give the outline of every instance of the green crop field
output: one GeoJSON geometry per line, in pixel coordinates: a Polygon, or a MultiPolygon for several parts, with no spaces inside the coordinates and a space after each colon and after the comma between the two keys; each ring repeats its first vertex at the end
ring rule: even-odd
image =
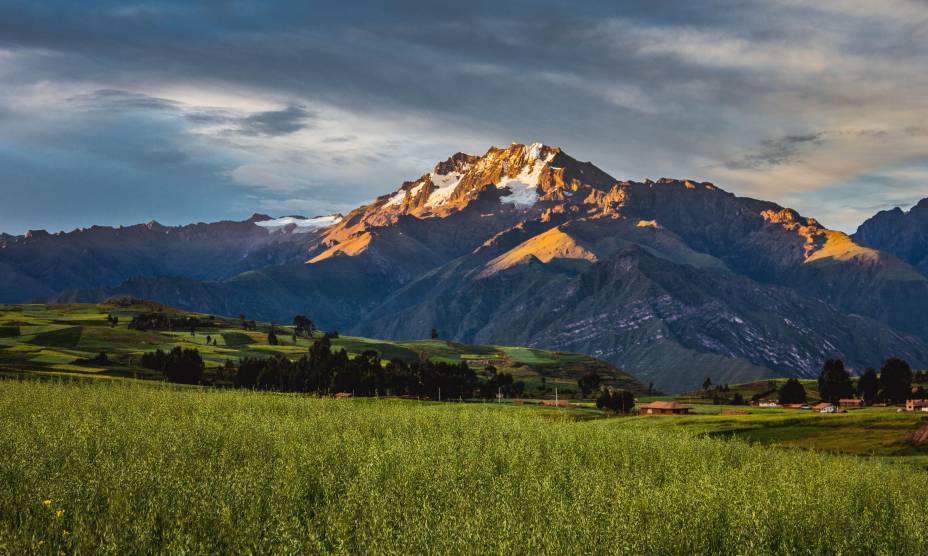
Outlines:
{"type": "MultiPolygon", "coordinates": [[[[147,302],[124,302],[108,304],[30,305],[0,305],[0,376],[58,377],[66,374],[96,379],[159,379],[160,375],[140,366],[141,355],[159,348],[165,350],[178,346],[199,350],[206,364],[206,376],[212,382],[222,384],[224,379],[214,373],[228,360],[237,361],[243,357],[267,357],[277,352],[295,360],[305,354],[322,333],[318,331],[312,338],[302,337],[292,338],[293,326],[274,325],[280,344],[268,345],[269,323],[257,323],[257,330],[242,330],[240,320],[179,311],[147,302]],[[202,325],[195,330],[135,330],[128,326],[134,316],[150,312],[162,312],[176,317],[191,316],[201,319],[202,325]],[[103,366],[90,360],[103,351],[110,362],[103,366]],[[110,314],[119,317],[119,324],[113,328],[106,319],[110,314]]],[[[563,397],[577,393],[577,378],[591,371],[598,372],[605,384],[641,392],[645,388],[633,378],[608,364],[585,355],[506,346],[479,346],[432,339],[398,342],[341,335],[331,341],[333,349],[345,349],[351,357],[368,350],[376,350],[384,361],[392,359],[414,360],[425,359],[454,363],[469,360],[479,374],[489,365],[525,383],[528,396],[552,396],[556,387],[563,397]]]]}
{"type": "Polygon", "coordinates": [[[179,388],[142,382],[0,381],[0,554],[247,553],[329,553],[374,554],[442,553],[687,554],[928,554],[927,472],[879,460],[764,447],[736,440],[701,436],[661,418],[570,419],[571,413],[499,404],[428,403],[377,399],[340,400],[223,389],[179,388]]]}

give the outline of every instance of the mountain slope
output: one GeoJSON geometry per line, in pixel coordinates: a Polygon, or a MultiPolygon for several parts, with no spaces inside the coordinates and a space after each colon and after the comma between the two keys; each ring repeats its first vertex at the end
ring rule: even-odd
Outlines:
{"type": "MultiPolygon", "coordinates": [[[[390,337],[420,337],[435,326],[449,337],[485,341],[504,340],[550,347],[567,346],[626,365],[669,390],[689,388],[709,376],[716,382],[742,382],[768,375],[811,376],[825,357],[842,356],[854,370],[877,365],[888,355],[906,356],[916,366],[928,365],[928,278],[898,256],[867,245],[775,203],[735,196],[710,183],[689,180],[619,181],[588,162],[580,162],[553,146],[513,144],[505,148],[492,147],[482,156],[457,153],[418,178],[341,217],[299,223],[258,215],[253,221],[232,226],[231,240],[206,238],[170,244],[173,252],[152,263],[149,251],[135,264],[107,269],[109,249],[92,250],[66,267],[86,266],[72,279],[62,270],[37,272],[44,250],[20,239],[21,258],[0,254],[0,270],[16,277],[33,298],[98,301],[117,294],[149,297],[185,308],[283,321],[303,311],[325,327],[390,337]]],[[[78,252],[64,238],[51,238],[52,245],[73,259],[78,252]]],[[[132,260],[131,241],[119,240],[111,252],[132,260]]]]}
{"type": "Polygon", "coordinates": [[[881,211],[863,223],[852,237],[857,242],[893,254],[915,267],[923,274],[928,276],[928,198],[924,198],[907,212],[897,207],[888,211],[881,211]]]}
{"type": "Polygon", "coordinates": [[[928,359],[928,345],[914,336],[903,335],[872,319],[844,315],[826,303],[800,295],[784,286],[765,286],[729,272],[681,264],[652,253],[638,245],[631,245],[583,266],[545,263],[534,257],[493,274],[466,272],[470,262],[464,258],[402,290],[355,328],[359,332],[377,330],[393,338],[421,337],[433,323],[441,323],[456,340],[481,342],[494,337],[502,341],[578,351],[613,361],[662,389],[673,391],[697,386],[709,375],[718,383],[773,376],[813,376],[824,359],[839,355],[855,370],[871,364],[875,354],[896,354],[916,362],[928,359]]]}

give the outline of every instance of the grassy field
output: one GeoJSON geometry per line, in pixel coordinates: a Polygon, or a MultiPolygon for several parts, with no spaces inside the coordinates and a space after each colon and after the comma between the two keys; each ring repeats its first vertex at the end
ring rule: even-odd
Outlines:
{"type": "Polygon", "coordinates": [[[760,553],[924,554],[928,549],[928,508],[924,502],[928,473],[880,461],[754,446],[735,440],[699,437],[658,418],[571,420],[568,413],[494,404],[438,404],[380,400],[339,400],[237,391],[162,387],[140,383],[76,383],[0,381],[0,477],[0,553],[329,553],[627,553],[631,554],[760,553]]]}
{"type": "MultiPolygon", "coordinates": [[[[206,316],[141,303],[121,304],[28,305],[0,305],[0,376],[79,376],[90,379],[160,379],[160,375],[140,366],[141,355],[157,348],[169,350],[175,346],[194,347],[200,351],[207,365],[207,378],[219,381],[213,372],[229,360],[235,361],[244,356],[264,357],[278,352],[294,359],[306,353],[321,332],[310,338],[292,338],[292,327],[275,325],[280,345],[268,345],[269,323],[258,323],[258,330],[243,330],[237,319],[214,317],[209,326],[201,326],[194,334],[189,331],[139,331],[127,327],[134,315],[155,310],[178,316],[193,315],[205,320],[206,316]],[[103,351],[110,358],[110,364],[102,365],[88,361],[103,351]],[[107,321],[108,314],[119,317],[119,326],[111,327],[107,321]],[[207,344],[208,337],[217,344],[207,344]]],[[[527,395],[534,396],[552,395],[556,387],[563,397],[577,392],[577,378],[590,371],[599,373],[605,384],[641,392],[645,388],[637,380],[606,363],[584,355],[516,347],[468,345],[440,340],[397,342],[347,336],[332,339],[333,349],[345,349],[351,356],[373,349],[385,360],[392,359],[418,360],[423,358],[454,363],[471,360],[479,373],[490,362],[498,371],[511,373],[515,380],[525,382],[527,395]]]]}
{"type": "Polygon", "coordinates": [[[623,420],[626,426],[636,426],[639,421],[646,420],[649,428],[683,429],[691,433],[719,437],[732,437],[760,444],[786,448],[798,448],[838,454],[847,454],[912,465],[928,470],[928,444],[917,445],[910,440],[910,435],[921,427],[928,426],[928,415],[921,413],[898,413],[895,408],[870,408],[838,414],[820,414],[809,411],[732,406],[694,405],[694,415],[669,418],[653,418],[643,417],[623,420]],[[746,415],[721,415],[724,410],[751,411],[746,415]]]}
{"type": "Polygon", "coordinates": [[[382,400],[340,400],[227,390],[170,387],[137,382],[0,381],[0,539],[0,553],[385,553],[856,554],[923,554],[928,552],[928,505],[924,504],[928,473],[876,460],[767,448],[729,439],[701,437],[658,418],[571,420],[570,413],[494,404],[440,404],[382,400]]]}

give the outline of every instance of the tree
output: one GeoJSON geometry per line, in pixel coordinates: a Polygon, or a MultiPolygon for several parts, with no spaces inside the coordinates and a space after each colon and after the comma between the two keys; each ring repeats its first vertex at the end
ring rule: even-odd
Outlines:
{"type": "Polygon", "coordinates": [[[706,377],[706,378],[703,383],[702,386],[703,391],[708,392],[712,386],[712,382],[710,377],[706,377]]]}
{"type": "Polygon", "coordinates": [[[601,380],[599,375],[595,372],[591,372],[587,373],[578,379],[577,383],[581,390],[583,397],[587,397],[594,391],[599,388],[600,382],[601,380]]]}
{"type": "Polygon", "coordinates": [[[873,403],[877,398],[880,388],[880,380],[876,372],[873,368],[867,368],[858,381],[856,390],[859,398],[863,400],[867,404],[873,403]]]}
{"type": "Polygon", "coordinates": [[[267,341],[268,339],[268,344],[271,345],[275,346],[279,344],[279,342],[274,329],[273,326],[272,326],[268,334],[267,341]]]}
{"type": "Polygon", "coordinates": [[[597,408],[607,411],[611,411],[615,413],[630,413],[634,408],[634,396],[630,391],[621,389],[604,388],[596,401],[597,408]]]}
{"type": "Polygon", "coordinates": [[[798,379],[794,378],[789,378],[779,389],[778,395],[780,403],[785,404],[806,403],[806,392],[804,387],[798,379]]]}
{"type": "Polygon", "coordinates": [[[178,346],[166,353],[159,349],[154,352],[147,353],[142,356],[142,366],[148,368],[160,371],[168,381],[187,384],[196,384],[200,382],[205,365],[197,349],[184,349],[178,346]]]}
{"type": "Polygon", "coordinates": [[[841,398],[850,398],[853,394],[853,386],[851,381],[850,374],[846,371],[842,360],[838,359],[829,359],[825,363],[821,374],[818,379],[820,396],[822,400],[833,404],[838,402],[841,398]]]}
{"type": "Polygon", "coordinates": [[[315,325],[312,320],[303,315],[295,315],[293,319],[293,323],[296,335],[305,335],[310,338],[316,329],[315,325]]]}
{"type": "Polygon", "coordinates": [[[440,337],[436,328],[432,328],[431,330],[431,334],[430,335],[431,339],[437,339],[440,337]]]}
{"type": "Polygon", "coordinates": [[[912,374],[911,368],[907,362],[895,357],[886,360],[881,368],[880,381],[882,388],[881,394],[886,401],[892,403],[901,403],[907,400],[911,394],[912,374]]]}

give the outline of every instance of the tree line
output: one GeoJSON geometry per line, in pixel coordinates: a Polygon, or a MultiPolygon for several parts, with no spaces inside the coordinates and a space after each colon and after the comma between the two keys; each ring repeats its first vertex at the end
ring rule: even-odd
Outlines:
{"type": "MultiPolygon", "coordinates": [[[[897,357],[891,357],[885,361],[878,374],[874,368],[867,368],[855,384],[841,359],[830,359],[825,362],[818,378],[819,393],[822,401],[835,404],[841,399],[858,398],[868,404],[878,402],[895,404],[902,403],[911,398],[924,398],[928,395],[921,386],[913,393],[912,386],[914,381],[925,379],[924,372],[913,373],[907,362],[897,357]]],[[[805,403],[807,398],[805,389],[799,379],[791,378],[780,387],[778,394],[780,403],[805,403]]]]}
{"type": "MultiPolygon", "coordinates": [[[[217,371],[219,376],[230,379],[235,386],[243,388],[328,395],[340,392],[350,392],[356,396],[401,395],[429,397],[435,399],[472,398],[475,394],[490,399],[500,393],[505,396],[519,396],[524,389],[524,384],[514,380],[510,373],[498,373],[494,367],[488,367],[488,378],[482,379],[464,362],[456,364],[426,360],[408,361],[396,359],[384,362],[376,351],[369,350],[351,358],[344,349],[333,350],[329,336],[323,336],[310,347],[307,354],[294,361],[278,353],[265,358],[247,357],[240,359],[237,365],[230,361],[217,371]]],[[[143,355],[141,363],[143,367],[161,372],[171,382],[194,384],[203,382],[204,364],[198,350],[176,347],[167,353],[160,349],[143,355]]]]}

